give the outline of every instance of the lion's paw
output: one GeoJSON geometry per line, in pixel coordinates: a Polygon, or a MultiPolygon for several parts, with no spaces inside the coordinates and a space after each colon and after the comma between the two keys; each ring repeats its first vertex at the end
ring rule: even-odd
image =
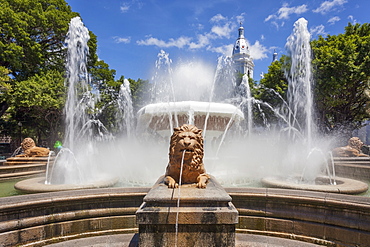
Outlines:
{"type": "Polygon", "coordinates": [[[206,187],[206,183],[202,182],[198,182],[200,183],[197,183],[196,187],[198,188],[205,189],[206,187]]]}
{"type": "Polygon", "coordinates": [[[165,184],[169,185],[168,186],[168,188],[178,188],[178,183],[176,183],[176,182],[172,177],[168,176],[166,177],[165,178],[165,184]]]}
{"type": "Polygon", "coordinates": [[[208,176],[206,175],[200,175],[198,178],[198,182],[196,186],[198,188],[205,189],[206,187],[206,185],[208,181],[208,176]]]}

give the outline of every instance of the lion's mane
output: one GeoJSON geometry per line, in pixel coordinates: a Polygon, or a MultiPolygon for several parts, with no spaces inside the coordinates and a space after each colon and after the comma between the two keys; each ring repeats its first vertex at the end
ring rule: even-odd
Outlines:
{"type": "Polygon", "coordinates": [[[181,161],[182,157],[179,152],[175,152],[175,151],[180,139],[179,134],[182,132],[193,132],[196,136],[196,140],[197,144],[194,147],[194,154],[192,159],[190,163],[187,164],[183,167],[186,169],[194,169],[192,170],[198,169],[199,165],[202,165],[203,163],[204,150],[203,145],[203,138],[201,134],[201,130],[196,127],[197,126],[189,125],[183,125],[183,126],[175,128],[173,133],[171,137],[170,145],[169,160],[169,165],[177,165],[181,164],[181,161]]]}
{"type": "Polygon", "coordinates": [[[171,137],[169,152],[169,162],[166,171],[165,180],[169,187],[177,186],[180,181],[181,164],[183,164],[181,183],[197,183],[197,188],[205,188],[209,177],[204,168],[203,161],[203,157],[204,153],[202,131],[195,126],[185,124],[180,127],[174,128],[174,131],[171,137]],[[186,157],[183,161],[183,156],[186,157]],[[187,139],[185,143],[185,138],[187,139]]]}
{"type": "Polygon", "coordinates": [[[356,137],[353,137],[349,139],[348,142],[348,146],[355,149],[359,151],[361,151],[361,149],[363,145],[363,143],[360,138],[356,137]]]}
{"type": "Polygon", "coordinates": [[[33,139],[28,137],[24,139],[21,144],[23,150],[25,151],[30,149],[31,148],[36,147],[36,145],[33,139]]]}

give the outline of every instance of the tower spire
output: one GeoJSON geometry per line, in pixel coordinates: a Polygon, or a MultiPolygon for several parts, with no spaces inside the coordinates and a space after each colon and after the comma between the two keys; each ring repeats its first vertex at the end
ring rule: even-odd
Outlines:
{"type": "Polygon", "coordinates": [[[253,78],[253,73],[254,65],[252,57],[251,58],[250,53],[248,45],[248,41],[245,39],[244,34],[244,29],[243,24],[244,23],[240,22],[240,26],[238,30],[239,34],[234,46],[232,57],[233,63],[234,61],[235,70],[240,74],[246,74],[251,78],[253,78]]]}
{"type": "Polygon", "coordinates": [[[239,39],[242,38],[244,38],[244,29],[242,25],[244,23],[240,22],[239,33],[239,39]]]}
{"type": "Polygon", "coordinates": [[[273,57],[272,62],[277,61],[277,60],[278,52],[277,54],[276,49],[274,49],[273,57]]]}

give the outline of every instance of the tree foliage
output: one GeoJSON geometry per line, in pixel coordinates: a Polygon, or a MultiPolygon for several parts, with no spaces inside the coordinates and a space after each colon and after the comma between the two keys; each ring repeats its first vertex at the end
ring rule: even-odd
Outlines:
{"type": "Polygon", "coordinates": [[[335,35],[329,35],[325,38],[321,37],[311,43],[314,55],[313,64],[315,69],[314,73],[316,85],[315,86],[315,101],[319,119],[325,128],[331,130],[346,126],[352,129],[360,126],[361,122],[369,117],[367,112],[369,99],[366,93],[369,88],[370,76],[370,24],[366,23],[362,25],[358,24],[348,24],[343,34],[335,35]]]}
{"type": "Polygon", "coordinates": [[[256,98],[268,103],[272,105],[272,106],[276,106],[281,103],[281,99],[286,100],[286,96],[288,87],[288,83],[286,78],[284,74],[284,68],[289,65],[286,64],[287,58],[286,56],[282,56],[279,61],[272,62],[268,69],[268,71],[260,81],[260,86],[258,91],[255,96],[256,98]]]}
{"type": "Polygon", "coordinates": [[[288,83],[286,79],[284,74],[284,70],[287,65],[287,56],[282,56],[279,61],[272,62],[268,69],[268,73],[264,74],[264,77],[260,80],[259,84],[252,88],[253,97],[263,103],[262,104],[258,104],[259,108],[257,109],[255,104],[254,110],[254,114],[255,122],[260,125],[266,125],[273,122],[275,123],[279,121],[275,113],[270,109],[277,109],[284,105],[287,99],[287,95],[288,83]]]}
{"type": "MultiPolygon", "coordinates": [[[[0,88],[1,92],[0,101],[1,130],[3,134],[12,135],[18,123],[22,123],[24,135],[29,135],[37,139],[54,138],[61,133],[60,128],[62,124],[63,107],[65,102],[64,85],[65,57],[66,53],[65,40],[71,19],[79,14],[71,11],[70,7],[65,0],[0,0],[0,65],[1,83],[0,88]],[[11,80],[7,77],[6,73],[10,74],[11,80]]],[[[92,87],[99,91],[104,83],[113,83],[115,72],[103,61],[99,61],[96,53],[97,47],[97,37],[90,31],[88,66],[88,70],[92,79],[92,87]]]]}
{"type": "Polygon", "coordinates": [[[131,92],[132,96],[133,106],[134,110],[137,111],[142,107],[146,105],[149,101],[150,88],[151,86],[148,80],[145,80],[138,78],[138,80],[134,80],[129,78],[131,92]]]}
{"type": "Polygon", "coordinates": [[[22,123],[24,134],[26,135],[37,137],[38,141],[44,140],[47,136],[49,142],[55,140],[60,132],[63,105],[65,101],[64,79],[61,72],[53,70],[46,71],[48,72],[35,75],[24,81],[16,81],[13,88],[9,94],[10,96],[8,114],[9,114],[14,125],[18,123],[22,123]]]}
{"type": "Polygon", "coordinates": [[[63,64],[64,62],[63,50],[65,36],[67,32],[70,19],[78,15],[72,12],[69,5],[63,0],[0,0],[0,65],[12,71],[12,74],[16,80],[24,80],[38,73],[44,69],[49,69],[60,70],[64,68],[63,64]]]}

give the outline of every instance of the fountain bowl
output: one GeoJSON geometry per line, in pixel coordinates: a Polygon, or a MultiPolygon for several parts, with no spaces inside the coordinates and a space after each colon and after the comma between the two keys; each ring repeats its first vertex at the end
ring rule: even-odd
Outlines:
{"type": "Polygon", "coordinates": [[[20,181],[14,185],[14,188],[22,192],[27,193],[53,192],[59,191],[74,190],[84,189],[101,188],[113,187],[117,183],[119,179],[117,177],[113,178],[98,180],[90,183],[82,184],[45,184],[45,177],[35,177],[37,178],[32,178],[20,181]]]}
{"type": "Polygon", "coordinates": [[[178,102],[155,103],[147,105],[138,111],[138,124],[144,129],[149,129],[157,133],[163,137],[170,136],[172,132],[171,126],[180,126],[184,124],[192,124],[201,128],[205,125],[206,133],[206,137],[211,138],[221,136],[228,128],[244,119],[244,115],[240,109],[232,104],[211,102],[189,101],[182,101],[178,102]],[[204,124],[207,120],[207,125],[204,124]]]}
{"type": "Polygon", "coordinates": [[[319,176],[311,183],[307,183],[305,180],[301,183],[298,182],[302,179],[298,176],[289,179],[280,177],[266,177],[261,180],[262,184],[267,187],[279,188],[304,190],[315,191],[336,193],[349,194],[359,194],[368,190],[368,185],[361,181],[348,178],[338,177],[335,178],[336,184],[330,184],[330,178],[326,176],[319,176]]]}

